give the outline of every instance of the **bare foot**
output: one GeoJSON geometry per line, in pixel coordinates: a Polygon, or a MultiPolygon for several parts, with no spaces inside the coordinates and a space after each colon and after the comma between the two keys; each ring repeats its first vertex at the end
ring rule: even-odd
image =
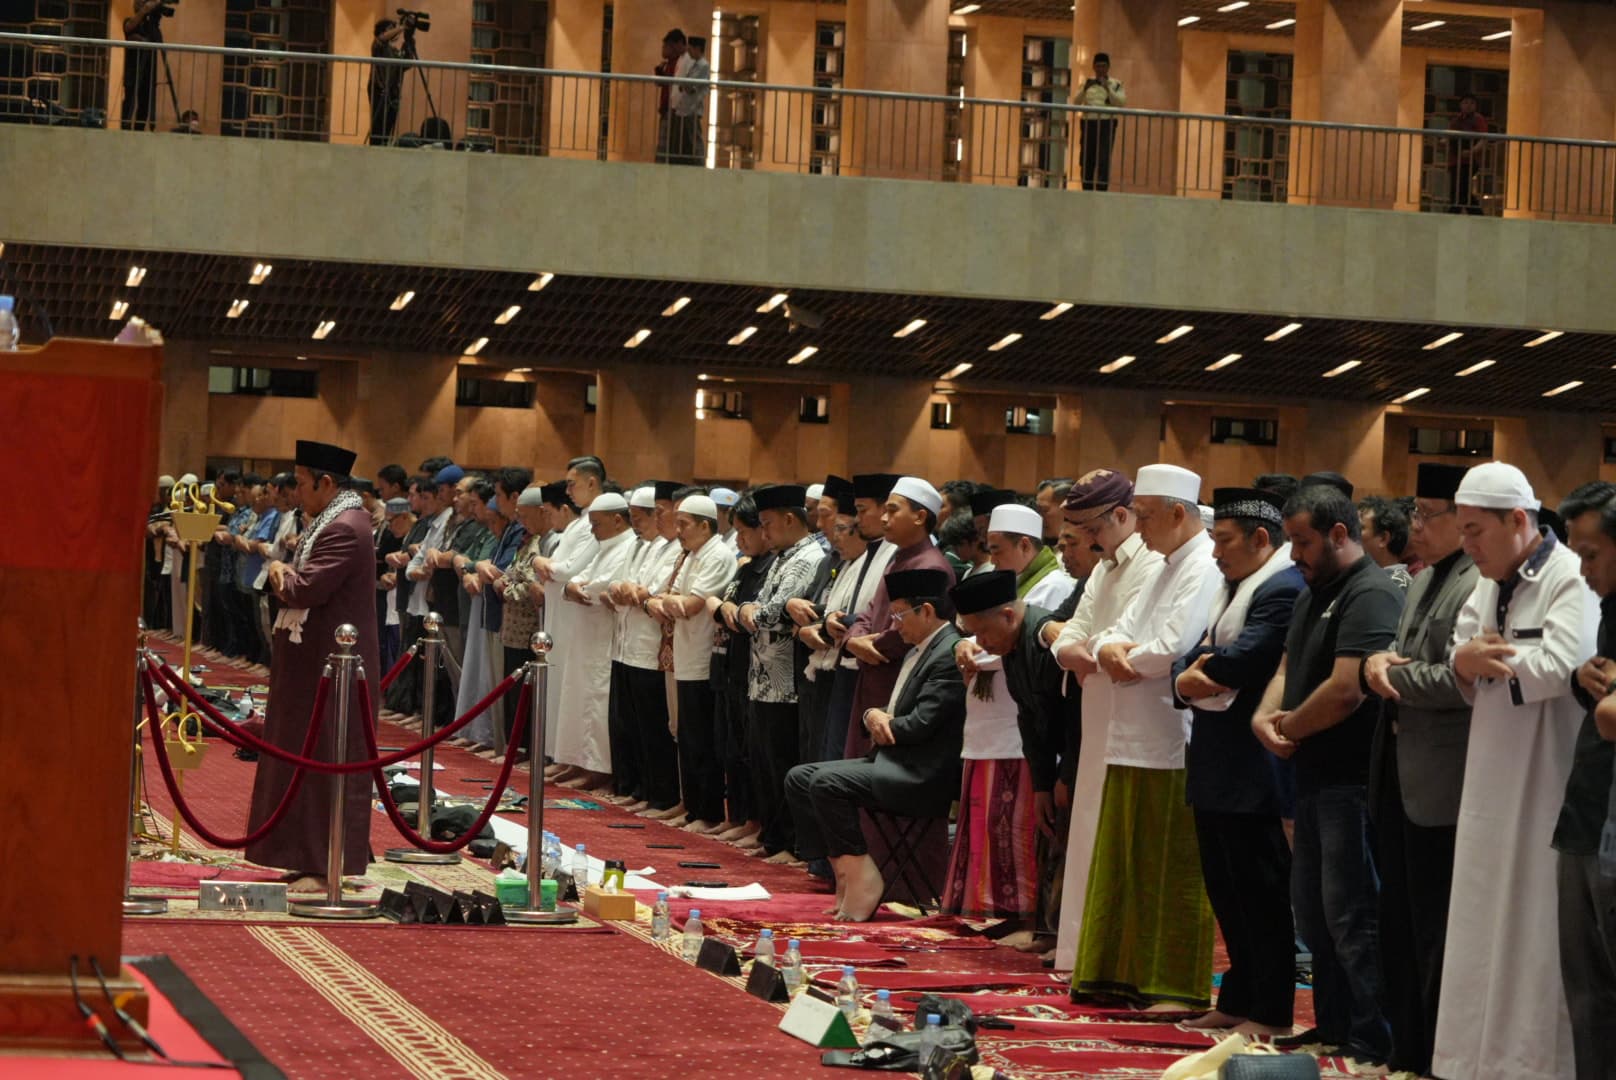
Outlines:
{"type": "Polygon", "coordinates": [[[1043,954],[1054,948],[1056,943],[1054,938],[1048,935],[1035,934],[1024,944],[1014,946],[1018,952],[1043,954]]]}
{"type": "Polygon", "coordinates": [[[1009,934],[997,940],[996,945],[1007,947],[1023,951],[1023,947],[1031,944],[1034,939],[1034,931],[1024,929],[1009,934]]]}
{"type": "Polygon", "coordinates": [[[1201,1030],[1210,1030],[1238,1028],[1247,1022],[1247,1018],[1223,1013],[1216,1008],[1197,1018],[1182,1022],[1181,1026],[1192,1029],[1201,1030]]]}
{"type": "Polygon", "coordinates": [[[553,763],[545,768],[544,777],[548,780],[555,780],[559,778],[564,774],[569,774],[574,771],[572,767],[558,763],[553,763]]]}
{"type": "Polygon", "coordinates": [[[303,875],[288,884],[288,893],[325,895],[328,891],[328,883],[326,877],[314,875],[303,875]]]}
{"type": "Polygon", "coordinates": [[[1170,1002],[1157,1002],[1140,1011],[1147,1014],[1156,1013],[1181,1013],[1186,1011],[1185,1006],[1181,1004],[1170,1002]]]}
{"type": "Polygon", "coordinates": [[[768,856],[764,861],[770,864],[777,865],[786,865],[797,861],[793,853],[788,850],[782,850],[772,855],[768,856]]]}
{"type": "Polygon", "coordinates": [[[880,905],[881,898],[885,890],[885,882],[873,860],[867,856],[848,857],[846,894],[838,921],[864,922],[873,917],[880,905]]]}
{"type": "Polygon", "coordinates": [[[649,803],[643,800],[637,800],[624,804],[623,808],[628,812],[638,814],[649,809],[649,803]]]}
{"type": "Polygon", "coordinates": [[[683,818],[686,813],[684,805],[680,802],[674,806],[664,810],[655,811],[648,816],[656,820],[670,821],[677,818],[683,818]]]}
{"type": "Polygon", "coordinates": [[[694,819],[687,822],[683,827],[685,831],[704,835],[710,833],[715,827],[712,823],[702,819],[694,819]]]}
{"type": "Polygon", "coordinates": [[[1294,1028],[1263,1024],[1257,1021],[1247,1020],[1233,1026],[1233,1032],[1250,1037],[1272,1038],[1291,1035],[1294,1028]]]}

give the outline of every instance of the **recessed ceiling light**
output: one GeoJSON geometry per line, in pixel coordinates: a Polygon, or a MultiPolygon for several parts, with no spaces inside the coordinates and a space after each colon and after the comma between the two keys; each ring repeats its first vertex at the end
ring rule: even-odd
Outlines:
{"type": "Polygon", "coordinates": [[[113,303],[109,317],[110,320],[115,320],[122,319],[128,311],[129,305],[127,301],[118,300],[113,303]]]}
{"type": "Polygon", "coordinates": [[[1220,13],[1226,13],[1238,10],[1250,5],[1250,0],[1233,0],[1233,2],[1227,3],[1217,8],[1220,13]]]}
{"type": "Polygon", "coordinates": [[[315,340],[324,340],[333,331],[336,324],[334,320],[323,320],[317,326],[312,335],[315,340]]]}
{"type": "Polygon", "coordinates": [[[1230,353],[1206,367],[1205,371],[1217,371],[1229,366],[1236,362],[1243,357],[1241,353],[1230,353]]]}
{"type": "Polygon", "coordinates": [[[1545,392],[1542,396],[1547,397],[1553,397],[1583,385],[1583,380],[1571,380],[1557,387],[1545,392]]]}
{"type": "Polygon", "coordinates": [[[624,348],[633,348],[637,347],[645,341],[653,332],[647,328],[641,328],[624,343],[624,348]]]}
{"type": "Polygon", "coordinates": [[[538,292],[542,290],[553,281],[555,274],[548,272],[542,272],[529,283],[528,291],[538,292]]]}
{"type": "Polygon", "coordinates": [[[518,367],[512,369],[512,373],[521,374],[531,373],[534,369],[531,367],[518,367]]]}
{"type": "Polygon", "coordinates": [[[1006,335],[993,344],[988,347],[988,351],[1000,351],[1022,339],[1022,334],[1018,332],[1013,332],[1006,335]]]}
{"type": "Polygon", "coordinates": [[[1403,404],[1425,395],[1429,392],[1430,387],[1421,387],[1410,391],[1394,399],[1392,404],[1403,404]]]}
{"type": "Polygon", "coordinates": [[[505,325],[509,323],[521,312],[521,305],[511,305],[495,318],[496,325],[505,325]]]}
{"type": "Polygon", "coordinates": [[[233,301],[227,313],[227,317],[233,319],[241,316],[249,305],[249,300],[237,298],[233,301]]]}
{"type": "Polygon", "coordinates": [[[792,365],[800,364],[814,355],[819,351],[817,346],[806,346],[786,362],[792,365]]]}
{"type": "Polygon", "coordinates": [[[970,362],[961,362],[945,373],[941,378],[944,380],[952,380],[964,374],[973,368],[974,365],[970,362]]]}
{"type": "Polygon", "coordinates": [[[271,264],[265,263],[255,263],[253,271],[250,277],[250,284],[256,286],[262,284],[271,273],[273,268],[271,264]]]}
{"type": "Polygon", "coordinates": [[[728,339],[728,344],[732,346],[740,345],[756,333],[758,328],[755,326],[747,326],[728,339]]]}
{"type": "Polygon", "coordinates": [[[1200,21],[1200,17],[1195,15],[1190,15],[1179,18],[1177,25],[1181,27],[1193,24],[1194,23],[1200,21]]]}
{"type": "Polygon", "coordinates": [[[390,306],[391,310],[396,311],[401,311],[411,303],[415,296],[415,291],[403,291],[392,302],[390,306]]]}
{"type": "Polygon", "coordinates": [[[1445,20],[1436,19],[1409,28],[1413,32],[1419,32],[1437,28],[1446,24],[1445,20]]]}
{"type": "Polygon", "coordinates": [[[1513,34],[1511,29],[1506,29],[1490,34],[1482,36],[1482,41],[1493,41],[1509,37],[1513,34]]]}
{"type": "Polygon", "coordinates": [[[481,337],[472,343],[463,351],[463,355],[469,356],[473,356],[479,353],[488,343],[489,339],[486,337],[481,337]]]}
{"type": "Polygon", "coordinates": [[[0,241],[0,255],[3,255],[5,247],[4,241],[0,241]]]}
{"type": "Polygon", "coordinates": [[[1156,344],[1168,344],[1184,336],[1193,331],[1194,327],[1191,325],[1181,325],[1176,328],[1157,340],[1156,344]]]}
{"type": "Polygon", "coordinates": [[[129,271],[126,280],[126,286],[131,288],[140,286],[147,272],[145,267],[137,266],[132,266],[129,271]]]}
{"type": "Polygon", "coordinates": [[[1545,331],[1539,336],[1526,343],[1522,347],[1531,348],[1540,346],[1556,339],[1564,335],[1564,331],[1553,330],[1545,331]]]}
{"type": "Polygon", "coordinates": [[[1329,378],[1333,378],[1352,370],[1361,365],[1362,361],[1354,359],[1355,360],[1349,360],[1324,373],[1322,377],[1329,378]]]}
{"type": "Polygon", "coordinates": [[[1452,342],[1464,336],[1462,332],[1450,332],[1430,342],[1423,346],[1423,350],[1434,350],[1452,342]]]}
{"type": "Polygon", "coordinates": [[[771,312],[777,307],[788,299],[788,294],[781,292],[774,294],[756,309],[759,312],[764,313],[771,312]]]}
{"type": "Polygon", "coordinates": [[[691,298],[687,296],[681,296],[673,302],[661,312],[663,317],[671,317],[678,314],[682,310],[690,303],[691,298]]]}
{"type": "Polygon", "coordinates": [[[1295,24],[1296,20],[1293,18],[1285,18],[1266,25],[1264,29],[1273,30],[1277,30],[1285,28],[1295,24]]]}
{"type": "Polygon", "coordinates": [[[1484,359],[1461,370],[1455,373],[1456,377],[1466,377],[1486,369],[1494,365],[1496,361],[1492,359],[1484,359]]]}
{"type": "Polygon", "coordinates": [[[1063,302],[1055,305],[1040,316],[1041,320],[1051,320],[1056,318],[1070,310],[1074,305],[1068,302],[1063,302]]]}
{"type": "Polygon", "coordinates": [[[1283,326],[1263,339],[1268,342],[1274,342],[1282,339],[1292,333],[1301,328],[1302,324],[1297,322],[1292,322],[1283,326]]]}
{"type": "Polygon", "coordinates": [[[954,10],[953,14],[962,16],[972,14],[980,10],[980,5],[975,3],[971,3],[954,10]]]}
{"type": "Polygon", "coordinates": [[[1120,370],[1135,361],[1136,357],[1131,355],[1124,355],[1100,367],[1099,370],[1101,373],[1110,374],[1120,370]]]}
{"type": "Polygon", "coordinates": [[[894,333],[894,338],[903,338],[908,336],[921,328],[927,324],[927,320],[920,318],[916,318],[911,320],[904,326],[894,333]]]}

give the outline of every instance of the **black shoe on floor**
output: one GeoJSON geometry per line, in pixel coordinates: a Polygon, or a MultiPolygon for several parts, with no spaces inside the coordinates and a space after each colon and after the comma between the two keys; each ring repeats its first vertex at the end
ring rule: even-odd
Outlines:
{"type": "Polygon", "coordinates": [[[260,754],[256,751],[243,748],[237,748],[234,752],[234,757],[245,762],[256,762],[259,758],[260,754]]]}
{"type": "Polygon", "coordinates": [[[1283,1050],[1294,1050],[1306,1047],[1323,1047],[1331,1053],[1341,1048],[1325,1037],[1319,1029],[1313,1027],[1293,1035],[1275,1037],[1272,1042],[1273,1047],[1283,1050]]]}

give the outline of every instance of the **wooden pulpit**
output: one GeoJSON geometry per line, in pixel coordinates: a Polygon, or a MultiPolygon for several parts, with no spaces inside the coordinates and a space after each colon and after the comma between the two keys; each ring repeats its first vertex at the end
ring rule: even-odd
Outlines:
{"type": "Polygon", "coordinates": [[[0,530],[0,927],[0,1050],[68,1050],[101,1045],[77,1010],[69,979],[70,958],[78,956],[81,995],[120,1040],[139,1046],[112,1013],[88,962],[94,956],[128,1011],[144,1024],[147,1004],[138,983],[119,965],[135,690],[134,651],[141,604],[145,525],[153,496],[162,393],[160,347],[59,339],[37,349],[0,353],[0,460],[6,472],[7,508],[0,530]]]}

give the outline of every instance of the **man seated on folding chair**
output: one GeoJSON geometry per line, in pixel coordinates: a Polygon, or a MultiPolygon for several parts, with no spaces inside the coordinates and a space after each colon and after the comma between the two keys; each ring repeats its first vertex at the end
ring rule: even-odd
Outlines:
{"type": "Polygon", "coordinates": [[[945,818],[959,790],[966,690],[952,655],[958,633],[951,623],[952,607],[947,595],[951,577],[943,570],[920,569],[891,572],[885,578],[894,624],[909,649],[903,659],[888,707],[867,709],[862,720],[876,746],[865,758],[797,765],[786,775],[785,794],[797,827],[797,854],[802,859],[829,858],[837,880],[835,918],[846,921],[870,920],[880,904],[887,886],[880,869],[870,855],[860,821],[860,810],[917,818],[945,818]]]}

